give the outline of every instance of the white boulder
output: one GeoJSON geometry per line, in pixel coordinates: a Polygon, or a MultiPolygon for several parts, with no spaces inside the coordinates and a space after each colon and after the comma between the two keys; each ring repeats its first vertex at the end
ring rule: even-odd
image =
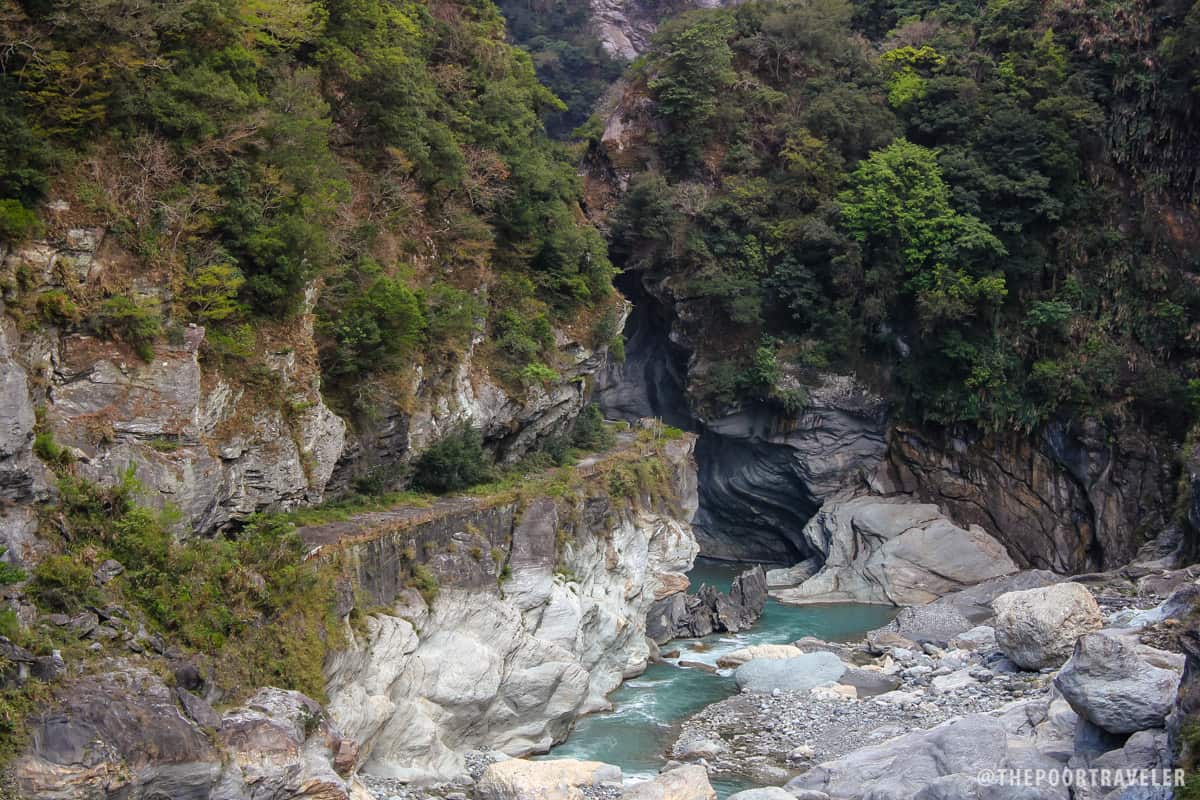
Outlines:
{"type": "Polygon", "coordinates": [[[1079,583],[1065,582],[1044,587],[1006,593],[993,602],[995,635],[1000,650],[1018,666],[1030,670],[1059,667],[1070,656],[1079,637],[1100,629],[1103,623],[1099,607],[1090,592],[1079,583]]]}

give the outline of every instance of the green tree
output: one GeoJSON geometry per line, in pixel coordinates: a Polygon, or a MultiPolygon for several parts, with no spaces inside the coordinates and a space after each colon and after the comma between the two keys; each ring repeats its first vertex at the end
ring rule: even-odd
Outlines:
{"type": "Polygon", "coordinates": [[[737,76],[733,68],[733,54],[728,41],[734,30],[732,19],[728,14],[686,14],[664,26],[656,37],[654,53],[649,62],[652,75],[647,84],[657,104],[658,111],[671,131],[664,143],[665,156],[672,167],[681,170],[693,165],[712,132],[711,123],[718,111],[719,99],[737,76]]]}
{"type": "Polygon", "coordinates": [[[974,315],[982,305],[999,303],[1007,293],[1004,276],[992,270],[995,260],[1007,252],[997,238],[977,218],[955,212],[950,204],[950,196],[933,151],[902,139],[868,157],[851,175],[850,187],[839,195],[843,222],[848,232],[866,248],[865,260],[873,265],[877,283],[892,293],[899,289],[916,297],[923,325],[927,329],[943,321],[960,321],[974,315]],[[890,271],[898,273],[904,280],[898,287],[890,271]]]}
{"type": "Polygon", "coordinates": [[[426,325],[424,313],[418,296],[401,281],[381,275],[372,281],[366,291],[353,297],[340,311],[331,326],[336,346],[325,355],[327,375],[351,376],[381,372],[397,368],[403,359],[410,357],[423,338],[426,325]]]}
{"type": "Polygon", "coordinates": [[[205,324],[222,323],[236,319],[247,311],[237,298],[246,280],[239,269],[233,264],[213,264],[201,268],[186,280],[183,300],[189,311],[197,320],[205,324]]]}
{"type": "Polygon", "coordinates": [[[491,458],[483,446],[483,438],[480,430],[469,425],[464,425],[446,434],[437,442],[429,447],[415,462],[413,482],[418,488],[437,493],[458,491],[489,480],[491,476],[491,458]]]}

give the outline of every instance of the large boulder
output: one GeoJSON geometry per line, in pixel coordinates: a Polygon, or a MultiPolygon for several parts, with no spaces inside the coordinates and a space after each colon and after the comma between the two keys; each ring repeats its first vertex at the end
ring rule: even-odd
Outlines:
{"type": "Polygon", "coordinates": [[[1155,666],[1141,658],[1133,646],[1113,636],[1096,633],[1083,636],[1076,642],[1073,653],[1056,678],[1055,684],[1078,714],[1109,733],[1124,734],[1163,726],[1165,718],[1173,706],[1180,679],[1180,672],[1155,666]]]}
{"type": "Polygon", "coordinates": [[[835,684],[847,670],[847,666],[835,654],[824,652],[814,652],[791,658],[779,659],[755,659],[739,667],[733,674],[739,689],[755,692],[770,692],[774,690],[806,692],[817,687],[835,684]]]}
{"type": "Polygon", "coordinates": [[[1058,667],[1070,656],[1079,637],[1098,630],[1102,627],[1102,618],[1098,605],[1089,591],[1080,584],[1068,582],[1044,587],[1007,593],[995,599],[992,604],[995,615],[994,625],[998,647],[1018,666],[1031,670],[1058,667]]]}
{"type": "Polygon", "coordinates": [[[351,774],[357,763],[357,744],[335,728],[316,702],[297,692],[266,687],[220,719],[202,699],[169,688],[158,674],[129,662],[116,660],[105,663],[105,670],[65,684],[48,706],[29,718],[31,733],[26,749],[11,762],[12,776],[20,797],[41,800],[106,800],[111,797],[168,798],[175,800],[205,800],[215,798],[278,800],[356,800],[363,791],[351,774]]]}
{"type": "Polygon", "coordinates": [[[843,800],[975,800],[982,797],[991,800],[1066,800],[1071,795],[1065,786],[1034,787],[989,785],[987,776],[1006,769],[1054,769],[1063,766],[1037,746],[1040,734],[1048,724],[1046,703],[1026,702],[1002,717],[985,714],[970,715],[861,749],[815,767],[789,782],[785,788],[796,797],[810,797],[802,792],[819,792],[843,800]]]}
{"type": "Polygon", "coordinates": [[[971,629],[973,625],[956,606],[936,602],[930,604],[903,608],[891,622],[879,629],[893,631],[914,642],[947,642],[954,637],[971,629]]]}
{"type": "Polygon", "coordinates": [[[776,590],[773,595],[785,604],[838,601],[914,605],[926,604],[943,595],[973,584],[1018,571],[1002,545],[979,526],[960,527],[941,513],[937,506],[913,502],[904,497],[865,496],[826,502],[802,531],[809,550],[824,555],[824,565],[819,573],[796,588],[776,590]]]}
{"type": "Polygon", "coordinates": [[[898,678],[878,670],[871,670],[856,668],[850,668],[837,680],[842,685],[854,687],[858,697],[870,697],[893,691],[899,688],[900,682],[898,678]]]}
{"type": "Polygon", "coordinates": [[[946,605],[952,606],[969,619],[978,624],[989,620],[995,615],[992,605],[997,598],[1005,594],[1012,592],[1044,587],[1062,582],[1065,577],[1046,570],[1024,570],[1012,574],[998,577],[959,590],[944,596],[933,604],[940,606],[946,605]]]}
{"type": "Polygon", "coordinates": [[[689,765],[672,769],[657,776],[651,780],[636,784],[626,790],[624,794],[624,800],[716,800],[716,794],[708,779],[706,768],[699,765],[689,765]]]}
{"type": "Polygon", "coordinates": [[[768,644],[755,645],[738,649],[719,657],[716,662],[719,667],[731,668],[740,666],[754,660],[772,660],[794,658],[803,655],[804,651],[793,645],[787,644],[768,644]]]}
{"type": "Polygon", "coordinates": [[[483,773],[476,787],[477,794],[484,800],[583,800],[582,787],[594,787],[606,784],[620,784],[622,775],[619,767],[595,761],[581,761],[573,759],[558,759],[539,761],[529,761],[522,759],[510,759],[490,764],[483,773]]]}
{"type": "Polygon", "coordinates": [[[795,800],[796,797],[783,788],[771,786],[746,790],[730,795],[728,800],[795,800]]]}

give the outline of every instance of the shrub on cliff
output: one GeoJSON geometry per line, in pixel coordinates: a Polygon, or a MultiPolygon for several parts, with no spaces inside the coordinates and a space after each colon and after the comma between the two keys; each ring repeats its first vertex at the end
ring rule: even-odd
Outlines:
{"type": "Polygon", "coordinates": [[[591,403],[582,410],[574,423],[571,434],[571,444],[576,447],[587,450],[602,450],[612,446],[616,436],[605,426],[602,412],[597,404],[591,403]]]}
{"type": "Polygon", "coordinates": [[[0,199],[0,243],[15,244],[31,237],[39,230],[40,226],[35,213],[22,205],[19,201],[12,199],[0,199]]]}
{"type": "Polygon", "coordinates": [[[104,300],[90,319],[90,325],[100,335],[123,342],[133,348],[143,360],[149,361],[153,354],[152,346],[154,341],[162,332],[162,318],[156,306],[150,302],[137,302],[126,296],[114,296],[104,300]]]}
{"type": "MultiPolygon", "coordinates": [[[[46,509],[47,517],[55,520],[59,553],[46,557],[33,571],[28,595],[46,611],[73,613],[87,607],[121,606],[132,615],[131,630],[141,625],[162,635],[167,642],[208,659],[221,687],[233,698],[264,685],[293,688],[320,699],[325,691],[321,669],[326,649],[337,640],[332,565],[304,561],[305,547],[286,522],[252,518],[237,536],[177,541],[171,529],[173,514],[142,507],[136,499],[141,487],[131,471],[116,486],[102,487],[70,476],[60,480],[57,505],[46,509]],[[96,568],[110,557],[125,566],[121,575],[102,585],[93,578],[96,568]]],[[[76,639],[76,635],[63,630],[60,634],[76,639]]]]}
{"type": "Polygon", "coordinates": [[[425,451],[416,462],[412,481],[417,488],[437,493],[443,493],[461,490],[487,481],[492,477],[491,458],[483,446],[483,437],[479,429],[468,425],[464,425],[448,434],[425,451]]]}

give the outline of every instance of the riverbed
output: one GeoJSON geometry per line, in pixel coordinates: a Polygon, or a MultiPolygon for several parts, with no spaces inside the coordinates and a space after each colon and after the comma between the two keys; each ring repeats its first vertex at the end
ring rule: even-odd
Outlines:
{"type": "MultiPolygon", "coordinates": [[[[888,623],[897,609],[885,606],[853,604],[786,606],[769,599],[763,615],[752,630],[737,634],[715,634],[699,639],[679,639],[664,645],[664,651],[680,650],[679,658],[650,666],[641,676],[627,681],[610,696],[614,709],[582,718],[564,743],[557,746],[544,758],[566,757],[602,761],[620,766],[627,778],[653,777],[667,761],[667,754],[683,720],[708,705],[735,694],[737,689],[729,670],[715,674],[705,670],[678,666],[677,661],[692,661],[714,665],[721,655],[753,644],[788,643],[809,635],[828,641],[858,640],[868,631],[888,623]]],[[[734,575],[749,566],[701,560],[690,574],[693,592],[705,581],[726,592],[734,575]]],[[[754,785],[741,780],[716,778],[712,781],[720,799],[754,785]]]]}

